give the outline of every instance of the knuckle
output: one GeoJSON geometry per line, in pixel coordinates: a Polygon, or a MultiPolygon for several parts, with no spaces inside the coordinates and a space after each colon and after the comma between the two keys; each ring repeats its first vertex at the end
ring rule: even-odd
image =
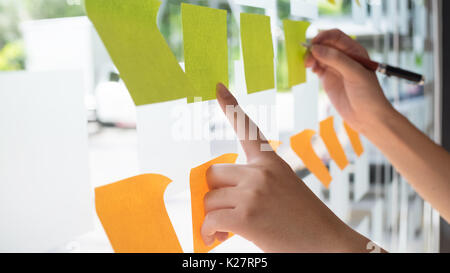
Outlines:
{"type": "Polygon", "coordinates": [[[212,188],[214,184],[214,177],[217,171],[217,166],[213,165],[211,165],[206,171],[206,180],[209,187],[210,188],[212,188]]]}
{"type": "Polygon", "coordinates": [[[211,192],[208,192],[204,195],[203,200],[205,207],[208,205],[211,199],[211,192]]]}
{"type": "Polygon", "coordinates": [[[254,205],[259,203],[264,195],[264,192],[262,188],[261,190],[261,187],[256,186],[251,189],[247,190],[246,195],[247,202],[247,206],[254,206],[254,205]]]}
{"type": "Polygon", "coordinates": [[[345,36],[347,35],[344,32],[337,28],[335,28],[330,31],[332,32],[334,39],[334,41],[337,42],[341,41],[341,39],[345,36]]]}
{"type": "Polygon", "coordinates": [[[215,168],[214,165],[211,165],[211,167],[210,165],[206,171],[206,175],[207,179],[211,177],[214,173],[215,172],[215,168]]]}
{"type": "Polygon", "coordinates": [[[334,29],[337,34],[339,34],[339,36],[346,36],[346,34],[340,29],[336,28],[334,29]]]}
{"type": "Polygon", "coordinates": [[[210,226],[215,226],[217,223],[216,217],[213,216],[213,213],[207,213],[205,216],[203,226],[205,229],[210,226]]]}
{"type": "Polygon", "coordinates": [[[251,191],[255,194],[262,195],[264,195],[270,187],[270,186],[273,182],[275,179],[275,175],[274,175],[272,170],[268,167],[263,165],[253,165],[252,168],[251,172],[249,172],[249,177],[245,181],[245,186],[251,191]]]}
{"type": "Polygon", "coordinates": [[[265,195],[264,190],[259,187],[254,187],[246,190],[244,194],[244,199],[242,203],[241,210],[241,215],[243,219],[241,219],[245,222],[248,222],[252,220],[257,214],[265,199],[264,197],[265,195]]]}
{"type": "Polygon", "coordinates": [[[247,202],[246,205],[241,208],[240,213],[241,222],[246,223],[246,224],[250,223],[254,220],[256,216],[258,211],[256,206],[251,202],[247,202]]]}
{"type": "Polygon", "coordinates": [[[271,172],[270,168],[263,166],[264,167],[259,167],[257,173],[258,171],[258,179],[264,187],[265,184],[266,185],[272,181],[274,176],[273,175],[272,170],[271,172]]]}
{"type": "Polygon", "coordinates": [[[328,31],[334,33],[341,35],[340,34],[344,33],[338,28],[334,28],[328,31]]]}
{"type": "Polygon", "coordinates": [[[330,49],[326,51],[326,54],[330,59],[339,60],[341,56],[337,50],[330,49]]]}

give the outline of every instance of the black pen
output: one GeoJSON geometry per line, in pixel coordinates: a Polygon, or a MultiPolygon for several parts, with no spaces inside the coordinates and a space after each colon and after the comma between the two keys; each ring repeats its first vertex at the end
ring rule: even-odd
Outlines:
{"type": "MultiPolygon", "coordinates": [[[[425,82],[424,76],[419,74],[386,64],[376,62],[366,58],[352,54],[344,53],[348,56],[369,70],[378,72],[385,75],[389,76],[393,76],[413,82],[419,85],[423,85],[425,82]]],[[[305,47],[309,50],[311,45],[307,43],[300,44],[305,47]]]]}

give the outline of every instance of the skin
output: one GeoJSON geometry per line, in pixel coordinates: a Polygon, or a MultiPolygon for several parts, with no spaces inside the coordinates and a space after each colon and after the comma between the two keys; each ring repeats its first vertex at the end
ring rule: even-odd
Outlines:
{"type": "Polygon", "coordinates": [[[319,76],[330,99],[341,116],[355,129],[366,136],[386,157],[401,175],[406,179],[419,195],[436,209],[448,223],[450,219],[450,154],[444,149],[436,144],[420,131],[397,111],[393,107],[386,98],[374,73],[365,69],[359,64],[346,56],[346,52],[368,57],[368,53],[362,46],[339,30],[335,29],[321,33],[312,40],[313,46],[311,52],[306,62],[306,66],[311,68],[319,76]]]}
{"type": "MultiPolygon", "coordinates": [[[[350,228],[329,210],[308,188],[286,163],[274,151],[261,151],[261,145],[268,143],[260,132],[256,140],[248,140],[248,130],[257,126],[244,114],[234,97],[221,83],[217,85],[217,98],[224,112],[227,105],[235,106],[238,113],[226,116],[236,131],[236,116],[245,115],[245,137],[241,137],[241,144],[247,156],[248,164],[219,164],[211,166],[207,172],[207,179],[210,190],[204,200],[206,217],[201,230],[202,238],[207,245],[212,244],[215,238],[225,241],[230,231],[251,241],[265,252],[370,252],[370,240],[350,228]]],[[[450,155],[444,150],[426,137],[394,109],[384,95],[375,75],[345,55],[345,51],[368,57],[366,50],[356,42],[338,30],[323,31],[312,40],[311,52],[306,61],[306,65],[318,74],[331,101],[339,113],[350,126],[364,135],[381,150],[396,168],[411,184],[419,194],[436,208],[446,220],[450,219],[450,208],[448,198],[450,194],[450,155]]]]}
{"type": "Polygon", "coordinates": [[[202,237],[206,245],[212,244],[215,238],[222,240],[228,238],[228,231],[238,234],[254,243],[265,252],[356,252],[367,251],[366,247],[369,240],[352,230],[328,209],[309,189],[297,176],[290,166],[273,151],[261,151],[261,146],[268,143],[258,129],[257,140],[249,140],[249,128],[256,128],[256,126],[241,109],[232,94],[220,83],[217,88],[217,95],[219,103],[223,110],[229,105],[236,106],[236,115],[226,115],[236,131],[237,129],[237,116],[245,116],[245,133],[241,138],[241,144],[247,156],[247,164],[242,165],[234,164],[217,164],[210,167],[207,171],[207,179],[210,190],[205,196],[204,201],[206,216],[201,231],[202,237]]]}

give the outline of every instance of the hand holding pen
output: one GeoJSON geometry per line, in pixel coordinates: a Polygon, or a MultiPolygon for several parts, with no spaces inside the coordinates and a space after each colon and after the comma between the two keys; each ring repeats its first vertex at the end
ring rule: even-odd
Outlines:
{"type": "Polygon", "coordinates": [[[338,29],[320,32],[311,42],[307,56],[305,60],[305,65],[318,75],[327,94],[330,100],[338,112],[351,127],[356,130],[363,133],[368,130],[381,119],[383,119],[395,110],[384,94],[377,77],[373,69],[368,69],[353,58],[370,60],[369,55],[365,48],[338,29]],[[350,57],[351,54],[354,58],[350,57]]]}
{"type": "MultiPolygon", "coordinates": [[[[414,83],[419,85],[423,85],[425,81],[424,76],[411,71],[406,70],[383,63],[379,63],[365,57],[349,52],[345,52],[346,55],[363,66],[367,69],[371,71],[375,71],[388,76],[393,76],[410,81],[414,83]]],[[[306,47],[309,51],[313,45],[307,43],[302,43],[302,46],[306,47]]]]}

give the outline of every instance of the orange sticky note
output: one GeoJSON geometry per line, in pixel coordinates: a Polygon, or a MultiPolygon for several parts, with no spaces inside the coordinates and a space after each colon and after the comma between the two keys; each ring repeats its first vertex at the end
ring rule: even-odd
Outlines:
{"type": "Polygon", "coordinates": [[[164,176],[156,174],[144,174],[107,185],[95,188],[95,201],[97,214],[101,222],[115,252],[124,253],[183,253],[182,249],[169,217],[166,210],[163,197],[166,187],[172,181],[164,176]]]}
{"type": "Polygon", "coordinates": [[[327,168],[315,152],[312,146],[311,141],[312,137],[317,133],[313,130],[308,130],[303,131],[300,133],[291,137],[290,140],[290,145],[294,152],[298,155],[310,172],[314,174],[322,183],[327,189],[332,180],[332,178],[327,168]]]}
{"type": "Polygon", "coordinates": [[[344,123],[344,127],[346,131],[353,149],[358,156],[362,155],[362,154],[364,151],[364,149],[360,138],[358,132],[357,132],[350,127],[345,121],[344,123]]]}
{"type": "Polygon", "coordinates": [[[281,141],[273,140],[268,140],[268,142],[272,149],[276,152],[279,147],[279,145],[280,147],[282,143],[281,141]]]}
{"type": "Polygon", "coordinates": [[[190,175],[191,204],[192,212],[193,235],[194,249],[194,253],[207,253],[221,243],[217,241],[210,246],[206,246],[203,241],[201,235],[201,227],[203,223],[205,217],[204,206],[204,198],[205,194],[209,191],[206,178],[206,172],[210,166],[216,164],[235,163],[235,162],[239,154],[225,154],[199,166],[191,170],[190,175]]]}
{"type": "Polygon", "coordinates": [[[345,169],[345,168],[349,163],[342,146],[338,138],[334,129],[334,117],[330,117],[320,122],[320,135],[322,139],[326,146],[331,158],[334,160],[341,170],[345,169]]]}

